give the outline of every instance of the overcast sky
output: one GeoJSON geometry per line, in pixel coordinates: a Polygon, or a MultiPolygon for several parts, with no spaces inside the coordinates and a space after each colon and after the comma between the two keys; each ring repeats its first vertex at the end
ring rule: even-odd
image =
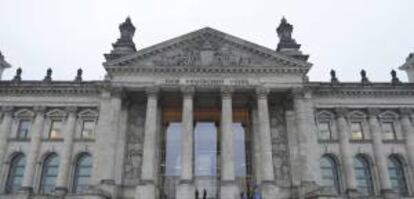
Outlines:
{"type": "MultiPolygon", "coordinates": [[[[111,45],[119,36],[118,25],[129,15],[137,29],[134,40],[139,49],[208,26],[272,49],[276,47],[278,40],[275,29],[284,15],[294,27],[293,37],[302,45],[302,51],[310,56],[309,61],[315,64],[309,74],[312,81],[329,81],[329,69],[335,69],[341,81],[360,81],[359,73],[362,68],[366,69],[369,78],[373,81],[390,81],[390,69],[395,69],[402,65],[410,52],[414,52],[414,0],[253,0],[112,0],[0,0],[0,50],[13,67],[5,72],[4,80],[12,78],[17,67],[23,67],[23,79],[43,79],[48,67],[53,68],[53,78],[63,80],[73,79],[79,66],[84,69],[84,79],[103,79],[105,72],[101,64],[104,60],[103,55],[111,50],[111,45]]],[[[403,72],[398,72],[402,81],[407,79],[403,72]]]]}

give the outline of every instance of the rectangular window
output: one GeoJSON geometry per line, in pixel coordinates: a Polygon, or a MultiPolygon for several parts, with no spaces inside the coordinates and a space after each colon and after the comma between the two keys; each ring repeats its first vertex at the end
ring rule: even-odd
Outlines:
{"type": "Polygon", "coordinates": [[[330,122],[320,122],[318,123],[319,133],[319,139],[323,140],[327,140],[332,139],[331,132],[330,122]]]}
{"type": "Polygon", "coordinates": [[[31,124],[31,121],[29,120],[20,120],[18,126],[17,134],[17,138],[22,139],[28,138],[30,128],[31,124]]]}
{"type": "Polygon", "coordinates": [[[354,140],[361,140],[363,139],[363,135],[362,124],[361,122],[352,122],[351,125],[351,139],[354,140]]]}
{"type": "Polygon", "coordinates": [[[62,125],[63,121],[61,120],[52,120],[50,127],[49,136],[50,139],[62,139],[63,137],[62,129],[62,125]]]}
{"type": "Polygon", "coordinates": [[[94,134],[95,122],[94,120],[84,120],[82,124],[82,126],[81,137],[87,139],[92,139],[94,138],[94,134]]]}
{"type": "Polygon", "coordinates": [[[382,123],[382,126],[384,138],[386,140],[392,140],[396,139],[395,129],[394,126],[393,122],[386,122],[382,123]]]}

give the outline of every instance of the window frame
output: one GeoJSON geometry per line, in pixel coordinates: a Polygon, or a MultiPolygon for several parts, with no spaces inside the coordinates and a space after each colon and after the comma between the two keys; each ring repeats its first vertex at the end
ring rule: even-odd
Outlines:
{"type": "Polygon", "coordinates": [[[17,140],[29,140],[31,137],[31,131],[34,120],[35,114],[34,112],[28,109],[20,109],[14,113],[14,121],[12,127],[12,135],[9,137],[17,140]],[[23,138],[20,138],[19,135],[19,129],[20,121],[23,120],[27,120],[31,122],[30,127],[27,133],[27,136],[23,138]]]}
{"type": "Polygon", "coordinates": [[[373,175],[373,168],[371,164],[371,163],[366,155],[356,155],[354,158],[353,168],[355,172],[355,178],[357,185],[357,191],[365,196],[371,196],[375,195],[375,187],[373,175]],[[363,179],[358,177],[358,170],[362,170],[364,173],[364,179],[366,182],[367,187],[366,188],[368,192],[369,193],[364,193],[360,192],[359,184],[358,179],[363,179]],[[356,162],[358,161],[364,166],[357,168],[356,162]]]}
{"type": "Polygon", "coordinates": [[[334,185],[332,186],[330,186],[336,195],[340,195],[342,192],[342,187],[340,171],[339,164],[337,160],[333,155],[329,154],[326,154],[322,156],[320,160],[321,178],[322,182],[325,179],[323,174],[323,170],[325,169],[327,170],[329,169],[332,174],[332,177],[329,179],[332,179],[334,183],[334,185]],[[322,165],[323,158],[324,159],[326,159],[330,164],[330,166],[328,167],[322,165]]]}
{"type": "Polygon", "coordinates": [[[33,124],[33,120],[31,118],[23,117],[21,119],[20,117],[17,121],[16,135],[15,138],[19,140],[25,140],[30,138],[30,132],[33,124]],[[20,132],[21,128],[20,129],[22,122],[27,122],[29,123],[29,127],[28,127],[26,132],[24,136],[21,136],[21,130],[20,132]]]}
{"type": "MultiPolygon", "coordinates": [[[[84,176],[78,176],[80,168],[80,164],[81,160],[85,159],[85,157],[91,158],[91,162],[90,166],[87,167],[90,168],[90,172],[88,177],[89,183],[90,185],[91,183],[90,181],[92,177],[93,161],[93,157],[90,153],[86,152],[83,152],[78,155],[77,155],[75,160],[73,164],[73,171],[71,183],[70,188],[71,193],[79,193],[83,192],[82,190],[78,190],[79,186],[78,181],[79,177],[86,177],[84,176]]],[[[89,186],[87,185],[82,185],[85,186],[89,186]]]]}
{"type": "Polygon", "coordinates": [[[48,138],[50,140],[60,140],[64,138],[64,135],[63,128],[65,124],[65,122],[63,118],[51,118],[49,123],[48,138]],[[52,132],[54,129],[54,125],[56,122],[60,122],[61,124],[60,123],[59,134],[62,136],[58,137],[52,137],[52,132]]]}
{"type": "Polygon", "coordinates": [[[96,138],[98,122],[98,112],[92,109],[87,109],[80,111],[77,115],[78,117],[76,137],[77,138],[81,140],[93,140],[96,138]],[[88,138],[83,136],[83,129],[84,121],[92,121],[94,122],[93,137],[88,138]]]}
{"type": "Polygon", "coordinates": [[[41,169],[41,173],[38,186],[39,185],[38,189],[39,193],[51,193],[56,188],[56,184],[59,171],[60,163],[60,158],[58,154],[54,153],[49,153],[43,160],[41,169]],[[46,183],[46,181],[47,177],[48,178],[54,178],[54,185],[53,189],[49,192],[45,190],[45,187],[48,186],[53,186],[46,183]],[[56,174],[51,175],[47,174],[46,173],[52,168],[56,169],[56,174]],[[55,158],[57,158],[57,165],[49,165],[51,161],[55,158]]]}
{"type": "Polygon", "coordinates": [[[323,119],[325,120],[318,120],[317,124],[318,126],[318,139],[321,140],[333,140],[335,139],[333,135],[332,127],[332,123],[331,120],[323,119]],[[328,136],[327,138],[323,137],[322,136],[321,129],[320,127],[322,123],[326,123],[328,128],[327,130],[328,132],[328,136]]]}
{"type": "Polygon", "coordinates": [[[82,118],[80,122],[81,122],[80,134],[80,138],[84,140],[90,140],[95,139],[95,135],[97,123],[96,119],[92,118],[82,118]],[[85,136],[84,133],[85,126],[85,122],[89,122],[93,123],[93,128],[91,130],[91,136],[85,136]]]}
{"type": "Polygon", "coordinates": [[[7,174],[7,178],[5,184],[5,188],[4,190],[6,194],[10,194],[17,193],[20,189],[22,186],[23,181],[24,177],[24,173],[27,161],[26,158],[25,154],[21,153],[13,154],[10,160],[9,167],[7,174]],[[23,167],[23,172],[21,176],[17,176],[20,177],[21,177],[22,182],[21,183],[17,190],[14,190],[14,182],[13,184],[13,188],[10,187],[12,187],[11,183],[15,181],[16,177],[16,173],[15,175],[16,169],[18,167],[23,167]],[[23,158],[23,162],[24,160],[23,166],[19,165],[20,162],[23,158]],[[13,181],[11,181],[12,179],[12,172],[13,174],[13,181]],[[16,163],[17,161],[17,165],[16,163]]]}
{"type": "Polygon", "coordinates": [[[387,121],[382,121],[381,123],[381,127],[383,140],[389,141],[392,140],[398,140],[398,138],[396,130],[396,125],[394,121],[385,120],[387,121]],[[391,130],[392,132],[390,133],[386,132],[384,126],[386,124],[390,124],[391,126],[391,130]],[[388,134],[392,135],[392,137],[387,137],[387,133],[388,134]]]}
{"type": "Polygon", "coordinates": [[[366,133],[364,133],[363,122],[361,121],[356,120],[354,121],[350,121],[350,140],[354,141],[365,140],[366,138],[364,134],[366,133]],[[354,137],[354,134],[353,125],[356,124],[358,125],[360,129],[360,133],[361,135],[359,139],[358,139],[354,137]]]}
{"type": "Polygon", "coordinates": [[[392,189],[402,196],[408,196],[409,194],[409,189],[407,176],[407,172],[406,172],[404,163],[402,159],[399,155],[393,155],[395,154],[391,155],[390,155],[387,160],[387,167],[391,183],[392,189]],[[398,175],[395,177],[391,176],[392,171],[391,173],[390,170],[391,170],[390,165],[391,167],[390,163],[394,164],[396,168],[395,169],[399,175],[398,175]],[[398,178],[399,186],[399,188],[398,192],[393,185],[392,183],[393,179],[394,178],[398,178]],[[403,190],[403,191],[400,190],[404,189],[403,190]]]}
{"type": "Polygon", "coordinates": [[[335,114],[327,110],[320,110],[316,115],[316,124],[318,132],[318,140],[321,141],[333,141],[338,140],[338,136],[336,130],[335,118],[335,114]],[[321,127],[320,129],[321,123],[328,123],[328,128],[329,138],[323,138],[321,132],[321,127]]]}

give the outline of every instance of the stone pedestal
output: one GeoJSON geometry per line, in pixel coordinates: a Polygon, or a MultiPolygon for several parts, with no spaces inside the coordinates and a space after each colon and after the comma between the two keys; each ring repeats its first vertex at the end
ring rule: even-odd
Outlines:
{"type": "Polygon", "coordinates": [[[157,189],[153,182],[146,182],[144,183],[142,183],[136,187],[135,199],[153,199],[158,198],[157,189]]]}
{"type": "Polygon", "coordinates": [[[176,192],[176,199],[194,199],[195,197],[195,187],[193,182],[191,181],[182,181],[178,186],[176,192]]]}
{"type": "Polygon", "coordinates": [[[384,199],[396,199],[400,198],[398,194],[393,190],[391,189],[382,189],[381,191],[381,195],[382,195],[384,199]]]}
{"type": "Polygon", "coordinates": [[[225,199],[239,199],[240,197],[239,189],[235,182],[236,181],[222,181],[221,184],[220,198],[225,199]]]}
{"type": "Polygon", "coordinates": [[[277,199],[279,198],[279,194],[280,190],[279,189],[276,185],[271,182],[269,182],[263,181],[261,187],[262,198],[267,199],[277,199]]]}

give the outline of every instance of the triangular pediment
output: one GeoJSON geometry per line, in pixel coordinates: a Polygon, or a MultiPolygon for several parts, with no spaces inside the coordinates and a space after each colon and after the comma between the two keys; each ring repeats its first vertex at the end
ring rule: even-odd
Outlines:
{"type": "Polygon", "coordinates": [[[306,71],[311,68],[311,63],[289,57],[281,54],[273,50],[230,35],[208,27],[196,31],[161,43],[138,51],[135,53],[105,62],[104,65],[107,69],[109,68],[126,66],[159,67],[192,66],[212,66],[216,67],[237,66],[257,66],[292,67],[305,69],[306,71]]]}

